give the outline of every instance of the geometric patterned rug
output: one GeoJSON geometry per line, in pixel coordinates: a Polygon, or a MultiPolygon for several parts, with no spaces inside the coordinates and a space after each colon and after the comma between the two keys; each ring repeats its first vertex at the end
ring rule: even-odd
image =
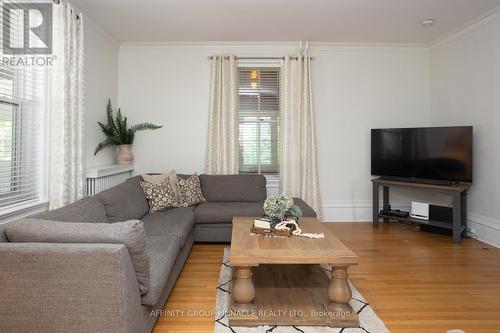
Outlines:
{"type": "MultiPolygon", "coordinates": [[[[317,326],[271,326],[249,327],[231,327],[228,323],[228,313],[230,301],[230,294],[232,278],[231,268],[229,262],[230,249],[226,248],[224,252],[224,258],[221,267],[220,275],[217,290],[215,328],[214,333],[291,333],[295,332],[310,333],[389,333],[389,331],[385,326],[381,319],[376,315],[371,307],[353,285],[350,283],[352,291],[352,299],[350,303],[354,311],[356,311],[359,317],[359,328],[336,328],[317,326]]],[[[331,268],[328,266],[324,266],[325,274],[329,274],[331,268]]]]}

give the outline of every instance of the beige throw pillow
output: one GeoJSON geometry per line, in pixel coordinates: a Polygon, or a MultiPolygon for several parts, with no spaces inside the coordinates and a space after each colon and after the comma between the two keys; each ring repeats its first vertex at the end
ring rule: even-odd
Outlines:
{"type": "Polygon", "coordinates": [[[150,175],[144,174],[146,175],[142,175],[142,177],[144,181],[155,185],[160,185],[166,178],[167,180],[167,176],[166,174],[156,175],[150,175]]]}

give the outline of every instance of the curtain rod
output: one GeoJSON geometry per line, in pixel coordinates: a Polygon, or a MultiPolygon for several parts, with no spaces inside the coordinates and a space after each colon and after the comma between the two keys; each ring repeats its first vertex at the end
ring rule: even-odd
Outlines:
{"type": "MultiPolygon", "coordinates": [[[[53,4],[58,5],[60,5],[62,1],[63,0],[52,0],[53,4]]],[[[80,20],[81,16],[80,18],[80,14],[76,14],[77,21],[78,20],[80,20]]],[[[71,12],[73,13],[74,12],[73,8],[71,8],[71,12]]]]}
{"type": "MultiPolygon", "coordinates": [[[[235,57],[236,60],[285,60],[286,57],[235,57]]],[[[296,60],[300,57],[296,56],[292,56],[291,58],[295,60],[296,60]]],[[[209,56],[208,59],[212,59],[215,57],[213,56],[209,56]]],[[[225,59],[230,59],[230,57],[228,56],[224,56],[225,59]]],[[[313,59],[314,61],[314,57],[310,57],[312,61],[313,59]]],[[[305,56],[300,56],[303,57],[305,56]]]]}

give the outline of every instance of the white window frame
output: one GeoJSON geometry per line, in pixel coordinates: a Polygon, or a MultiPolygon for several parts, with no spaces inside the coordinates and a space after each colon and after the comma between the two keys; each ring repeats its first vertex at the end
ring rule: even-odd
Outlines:
{"type": "MultiPolygon", "coordinates": [[[[50,75],[48,72],[45,76],[44,84],[46,88],[46,93],[43,102],[44,113],[40,117],[39,121],[36,125],[40,134],[38,143],[38,147],[41,151],[42,158],[40,158],[38,168],[40,177],[37,190],[38,195],[37,198],[16,202],[0,207],[0,224],[8,222],[16,219],[25,217],[38,212],[45,211],[48,209],[48,152],[47,148],[48,132],[47,130],[49,118],[46,111],[50,110],[50,99],[48,94],[50,90],[50,75]]],[[[19,113],[22,113],[23,107],[23,98],[12,98],[4,96],[0,96],[0,103],[16,105],[19,113]]],[[[25,78],[16,76],[14,84],[15,89],[19,94],[19,85],[25,78]]],[[[15,75],[24,75],[24,71],[16,71],[15,75]]]]}
{"type": "MultiPolygon", "coordinates": [[[[283,74],[281,73],[282,67],[282,61],[279,59],[240,59],[237,63],[237,68],[278,68],[280,71],[280,76],[283,74]]],[[[267,173],[261,171],[259,163],[258,167],[258,171],[256,173],[252,173],[242,172],[240,168],[239,173],[242,174],[260,174],[265,175],[267,179],[274,181],[279,183],[280,176],[279,169],[277,173],[267,173]]],[[[277,164],[279,167],[281,162],[279,159],[280,149],[281,143],[281,139],[277,148],[278,150],[276,158],[278,158],[277,164]]],[[[281,94],[280,97],[280,109],[282,104],[281,99],[281,94]]],[[[240,124],[240,120],[238,115],[238,124],[240,124]]],[[[278,135],[280,135],[280,131],[278,131],[278,135]]],[[[281,124],[278,125],[281,127],[281,124]]],[[[238,89],[239,91],[239,84],[238,89]]]]}

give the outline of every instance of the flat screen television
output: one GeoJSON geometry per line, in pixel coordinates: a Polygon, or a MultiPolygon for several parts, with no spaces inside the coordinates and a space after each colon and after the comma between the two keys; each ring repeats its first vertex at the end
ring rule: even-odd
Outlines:
{"type": "Polygon", "coordinates": [[[473,174],[473,126],[466,127],[440,127],[418,128],[373,129],[371,133],[371,169],[372,175],[391,177],[459,182],[472,182],[473,174]]]}

